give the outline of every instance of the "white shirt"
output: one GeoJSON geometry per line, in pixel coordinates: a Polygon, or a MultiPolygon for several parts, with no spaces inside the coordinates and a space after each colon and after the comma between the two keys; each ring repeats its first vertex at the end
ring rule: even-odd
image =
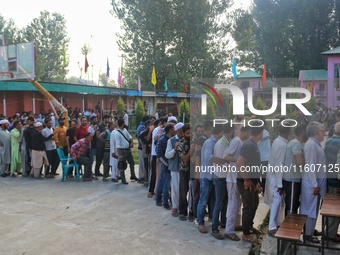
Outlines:
{"type": "Polygon", "coordinates": [[[125,113],[123,117],[126,127],[127,126],[129,125],[129,118],[127,113],[125,113]]]}
{"type": "Polygon", "coordinates": [[[117,132],[115,136],[116,140],[116,148],[122,149],[126,149],[130,148],[130,144],[129,143],[124,137],[125,136],[129,141],[132,137],[125,128],[123,130],[119,129],[118,128],[117,132]],[[124,135],[124,136],[120,133],[121,131],[124,135]]]}
{"type": "MultiPolygon", "coordinates": [[[[222,136],[216,143],[214,147],[214,151],[213,156],[222,159],[223,157],[224,152],[228,147],[230,142],[228,140],[225,136],[222,136]]],[[[227,174],[226,167],[223,168],[223,165],[215,164],[214,162],[215,170],[214,174],[220,178],[226,178],[227,176],[227,174]],[[217,167],[218,166],[220,167],[217,167]]]]}
{"type": "MultiPolygon", "coordinates": [[[[233,157],[234,159],[238,159],[241,149],[243,142],[238,136],[234,138],[233,138],[230,143],[229,145],[224,152],[223,157],[223,158],[229,155],[233,157]]],[[[227,182],[236,183],[237,183],[237,179],[236,162],[230,162],[230,170],[232,171],[228,171],[226,179],[227,182]]]]}

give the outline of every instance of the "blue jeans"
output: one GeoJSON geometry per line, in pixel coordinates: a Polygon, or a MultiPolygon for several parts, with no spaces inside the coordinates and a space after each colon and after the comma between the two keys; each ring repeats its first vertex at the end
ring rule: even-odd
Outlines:
{"type": "Polygon", "coordinates": [[[224,201],[226,186],[226,179],[224,178],[219,178],[216,176],[214,176],[213,180],[215,196],[215,202],[213,211],[212,224],[212,230],[216,230],[218,229],[219,221],[219,214],[221,213],[224,201]]]}
{"type": "Polygon", "coordinates": [[[92,167],[94,160],[95,155],[96,157],[97,148],[91,148],[90,151],[90,156],[89,161],[90,159],[90,166],[92,172],[92,167]]]}
{"type": "Polygon", "coordinates": [[[161,164],[161,168],[160,177],[157,188],[156,195],[156,202],[160,204],[163,196],[163,205],[168,205],[169,195],[170,182],[171,176],[167,166],[161,164]]]}
{"type": "Polygon", "coordinates": [[[212,180],[204,179],[200,179],[200,196],[197,208],[197,217],[198,225],[200,226],[204,225],[204,219],[206,206],[213,189],[213,182],[212,180]]]}

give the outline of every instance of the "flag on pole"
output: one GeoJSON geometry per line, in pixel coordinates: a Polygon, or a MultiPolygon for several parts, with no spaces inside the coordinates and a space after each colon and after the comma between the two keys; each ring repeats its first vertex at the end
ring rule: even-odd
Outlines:
{"type": "Polygon", "coordinates": [[[4,35],[0,35],[2,39],[1,38],[2,42],[2,45],[0,54],[2,58],[7,59],[6,49],[5,44],[4,35]]]}
{"type": "Polygon", "coordinates": [[[184,93],[187,93],[188,92],[188,88],[185,82],[184,83],[184,93]]]}
{"type": "Polygon", "coordinates": [[[314,89],[315,84],[315,80],[313,79],[312,83],[310,85],[309,90],[312,95],[315,96],[314,93],[315,92],[314,89]]]}
{"type": "Polygon", "coordinates": [[[266,64],[264,64],[264,68],[262,76],[262,87],[265,88],[266,86],[266,77],[267,79],[266,74],[266,64]]]}
{"type": "Polygon", "coordinates": [[[120,87],[122,83],[122,78],[119,68],[118,70],[118,80],[117,78],[118,87],[120,87]]]}
{"type": "Polygon", "coordinates": [[[89,65],[86,54],[85,56],[85,70],[84,68],[85,72],[86,74],[87,72],[89,65]]]}
{"type": "Polygon", "coordinates": [[[167,93],[168,89],[168,84],[165,78],[164,85],[164,89],[167,93]]]}
{"type": "Polygon", "coordinates": [[[110,73],[109,61],[107,57],[107,63],[106,76],[109,77],[110,76],[109,71],[110,73]]]}
{"type": "Polygon", "coordinates": [[[141,92],[141,86],[140,75],[138,75],[138,82],[137,83],[138,87],[138,91],[141,92]]]}
{"type": "Polygon", "coordinates": [[[153,67],[152,72],[151,83],[155,86],[157,82],[156,77],[156,72],[154,64],[153,67]]]}
{"type": "Polygon", "coordinates": [[[237,75],[236,64],[236,60],[237,59],[233,58],[232,65],[232,69],[231,69],[233,76],[234,79],[236,79],[237,75]]]}

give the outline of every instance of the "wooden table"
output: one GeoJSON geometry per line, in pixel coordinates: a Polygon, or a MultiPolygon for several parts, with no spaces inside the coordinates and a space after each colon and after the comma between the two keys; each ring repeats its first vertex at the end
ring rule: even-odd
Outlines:
{"type": "Polygon", "coordinates": [[[295,214],[288,214],[286,218],[284,220],[280,227],[275,234],[275,236],[277,239],[277,254],[279,255],[280,253],[280,240],[287,240],[294,243],[294,254],[297,254],[297,250],[296,243],[300,241],[300,237],[307,219],[307,215],[295,214]]]}
{"type": "Polygon", "coordinates": [[[321,250],[321,254],[323,255],[324,254],[324,250],[325,248],[335,250],[340,250],[340,249],[331,247],[329,247],[328,235],[328,231],[326,231],[326,236],[325,233],[325,229],[328,224],[328,218],[331,217],[340,217],[340,195],[338,194],[331,194],[327,193],[325,197],[323,199],[320,214],[322,217],[322,233],[321,250]],[[323,237],[326,237],[326,248],[325,245],[325,238],[323,237]]]}

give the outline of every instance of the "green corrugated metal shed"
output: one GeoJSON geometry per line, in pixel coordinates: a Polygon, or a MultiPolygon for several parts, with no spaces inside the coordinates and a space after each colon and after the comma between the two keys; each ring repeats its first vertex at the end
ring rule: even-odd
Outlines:
{"type": "Polygon", "coordinates": [[[300,71],[300,75],[299,80],[303,79],[303,81],[321,80],[328,80],[328,72],[325,70],[321,69],[319,70],[302,70],[300,71]]]}
{"type": "Polygon", "coordinates": [[[237,78],[262,78],[262,76],[255,72],[251,70],[247,70],[243,72],[238,75],[237,78]]]}
{"type": "Polygon", "coordinates": [[[340,55],[340,46],[335,48],[321,53],[323,55],[340,55]]]}

